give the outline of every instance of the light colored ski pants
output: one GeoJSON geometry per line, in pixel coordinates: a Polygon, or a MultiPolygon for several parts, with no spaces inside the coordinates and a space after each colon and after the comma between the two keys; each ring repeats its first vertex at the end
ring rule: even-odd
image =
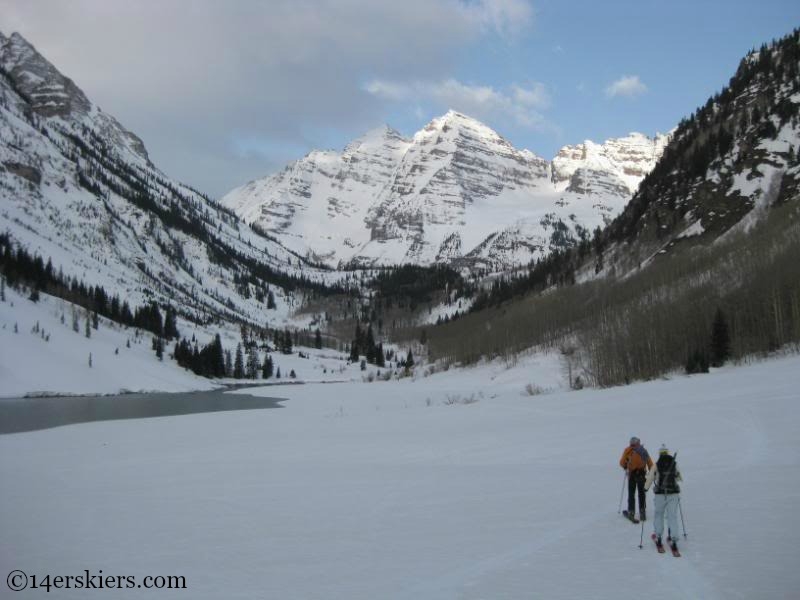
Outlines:
{"type": "Polygon", "coordinates": [[[655,510],[654,519],[654,529],[657,536],[662,538],[665,544],[667,538],[663,536],[664,522],[664,515],[666,512],[667,521],[670,532],[673,539],[677,540],[680,534],[678,527],[678,514],[680,497],[679,494],[655,494],[654,505],[655,510]]]}

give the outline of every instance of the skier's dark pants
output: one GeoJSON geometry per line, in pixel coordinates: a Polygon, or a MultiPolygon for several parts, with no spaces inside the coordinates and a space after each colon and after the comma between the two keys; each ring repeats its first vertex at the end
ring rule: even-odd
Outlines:
{"type": "Polygon", "coordinates": [[[638,488],[640,514],[644,512],[646,508],[646,493],[644,487],[646,475],[644,470],[636,470],[628,474],[628,511],[631,515],[635,513],[635,497],[638,488]]]}

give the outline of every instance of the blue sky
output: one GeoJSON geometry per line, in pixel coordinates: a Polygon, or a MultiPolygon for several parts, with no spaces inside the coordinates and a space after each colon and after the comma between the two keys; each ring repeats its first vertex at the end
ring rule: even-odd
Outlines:
{"type": "Polygon", "coordinates": [[[371,0],[173,0],[169,2],[116,0],[30,1],[0,1],[0,26],[5,34],[18,30],[95,101],[143,139],[155,163],[172,176],[216,196],[251,179],[271,173],[315,148],[340,149],[365,131],[385,123],[409,135],[450,108],[465,112],[497,130],[514,144],[551,159],[561,146],[589,139],[599,141],[637,131],[650,135],[667,131],[727,83],[747,50],[786,34],[800,24],[800,2],[783,0],[735,1],[698,1],[418,0],[391,1],[371,0]]]}
{"type": "MultiPolygon", "coordinates": [[[[726,84],[746,51],[800,26],[800,2],[769,0],[754,2],[681,1],[659,2],[646,0],[609,2],[541,0],[532,3],[531,23],[513,35],[486,35],[465,51],[452,76],[467,85],[486,86],[510,96],[513,86],[539,87],[547,100],[537,110],[543,122],[527,126],[506,115],[489,113],[484,118],[513,143],[551,159],[561,146],[589,139],[600,141],[634,131],[650,134],[667,131],[726,84]],[[626,77],[628,82],[612,95],[608,87],[626,77]]],[[[421,112],[389,102],[387,119],[407,133],[418,129],[428,117],[445,109],[443,103],[428,99],[421,112]]]]}

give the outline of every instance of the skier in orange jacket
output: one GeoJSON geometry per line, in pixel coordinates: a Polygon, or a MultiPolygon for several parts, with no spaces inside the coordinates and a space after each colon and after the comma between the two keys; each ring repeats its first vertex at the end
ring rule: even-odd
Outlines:
{"type": "Polygon", "coordinates": [[[628,509],[624,516],[635,522],[635,497],[638,489],[639,503],[639,514],[642,521],[646,520],[646,492],[644,487],[647,471],[653,468],[654,464],[647,451],[641,444],[639,438],[634,436],[630,438],[629,446],[624,449],[619,465],[627,472],[628,482],[628,509]]]}

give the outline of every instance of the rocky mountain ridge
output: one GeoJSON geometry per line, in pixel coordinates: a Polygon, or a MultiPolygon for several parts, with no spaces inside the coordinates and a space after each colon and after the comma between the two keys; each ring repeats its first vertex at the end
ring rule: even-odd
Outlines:
{"type": "Polygon", "coordinates": [[[461,113],[450,111],[407,139],[387,126],[372,131],[348,145],[341,153],[314,151],[274,175],[248,183],[223,196],[221,203],[298,254],[334,267],[377,265],[446,263],[499,270],[517,267],[582,238],[617,215],[659,158],[669,135],[650,138],[636,133],[600,144],[589,142],[563,148],[551,162],[527,150],[519,150],[486,125],[461,113]]]}

